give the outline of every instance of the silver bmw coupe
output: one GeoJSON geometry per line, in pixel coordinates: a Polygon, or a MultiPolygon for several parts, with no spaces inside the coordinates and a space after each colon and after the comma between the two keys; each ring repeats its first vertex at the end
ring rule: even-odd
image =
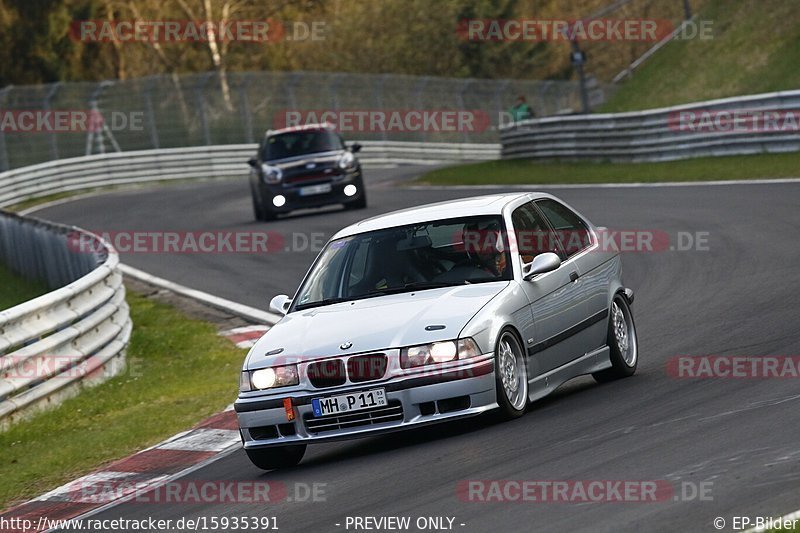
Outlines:
{"type": "Polygon", "coordinates": [[[637,337],[632,312],[633,292],[622,284],[620,254],[601,245],[598,228],[560,199],[541,193],[515,193],[475,197],[422,206],[390,213],[356,223],[335,234],[317,257],[293,298],[284,295],[273,297],[270,310],[285,316],[252,347],[245,361],[235,408],[245,451],[257,468],[272,469],[299,464],[308,443],[361,437],[490,412],[505,419],[521,416],[529,403],[548,394],[570,379],[588,373],[601,382],[633,375],[638,363],[637,337]]]}

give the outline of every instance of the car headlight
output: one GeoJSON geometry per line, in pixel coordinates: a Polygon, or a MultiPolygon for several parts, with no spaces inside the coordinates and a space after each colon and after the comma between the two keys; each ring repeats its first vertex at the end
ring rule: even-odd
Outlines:
{"type": "Polygon", "coordinates": [[[401,350],[401,355],[400,359],[402,368],[410,368],[432,364],[444,363],[456,360],[466,359],[480,355],[480,350],[472,338],[458,339],[459,340],[437,342],[429,344],[409,347],[401,350]]]}
{"type": "Polygon", "coordinates": [[[264,181],[269,184],[275,184],[279,183],[282,179],[282,170],[278,167],[273,166],[265,164],[262,164],[262,176],[264,181]]]}
{"type": "Polygon", "coordinates": [[[263,390],[284,387],[299,384],[299,378],[297,365],[289,365],[287,366],[272,367],[251,371],[243,371],[240,380],[240,391],[245,392],[255,390],[263,390]]]}
{"type": "Polygon", "coordinates": [[[338,166],[343,170],[351,170],[355,167],[356,161],[354,154],[352,152],[346,151],[340,158],[338,162],[338,166]]]}

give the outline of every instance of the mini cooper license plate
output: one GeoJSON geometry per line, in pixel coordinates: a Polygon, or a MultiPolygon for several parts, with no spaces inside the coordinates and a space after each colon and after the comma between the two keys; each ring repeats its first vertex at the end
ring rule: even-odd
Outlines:
{"type": "Polygon", "coordinates": [[[320,194],[324,194],[332,191],[331,184],[323,184],[303,187],[299,189],[300,196],[308,196],[320,194]]]}
{"type": "Polygon", "coordinates": [[[312,406],[315,417],[319,417],[339,414],[379,407],[383,407],[388,405],[385,393],[385,389],[374,389],[366,391],[323,398],[318,398],[312,399],[312,406]]]}

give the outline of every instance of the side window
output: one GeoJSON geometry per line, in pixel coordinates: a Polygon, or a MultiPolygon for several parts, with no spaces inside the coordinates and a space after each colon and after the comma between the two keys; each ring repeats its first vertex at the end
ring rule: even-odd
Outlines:
{"type": "Polygon", "coordinates": [[[562,204],[553,200],[547,199],[539,200],[535,203],[541,210],[556,232],[556,236],[567,256],[571,256],[590,246],[592,242],[591,239],[591,234],[586,224],[578,215],[562,204]]]}
{"type": "Polygon", "coordinates": [[[512,214],[512,222],[520,256],[524,263],[529,263],[536,255],[546,252],[553,252],[559,254],[563,259],[554,236],[532,203],[527,203],[514,210],[512,214]]]}

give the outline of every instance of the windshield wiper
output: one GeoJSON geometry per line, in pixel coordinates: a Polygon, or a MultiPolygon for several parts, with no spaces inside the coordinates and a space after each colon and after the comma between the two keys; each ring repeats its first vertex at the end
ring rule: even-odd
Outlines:
{"type": "Polygon", "coordinates": [[[349,298],[335,297],[333,298],[328,298],[316,301],[299,304],[295,307],[297,311],[310,308],[322,306],[349,301],[352,300],[349,298]]]}
{"type": "MultiPolygon", "coordinates": [[[[363,294],[356,297],[358,299],[376,296],[409,292],[415,290],[419,290],[439,288],[455,286],[462,283],[440,282],[413,282],[411,283],[407,283],[403,286],[389,287],[382,289],[377,289],[363,294]]],[[[462,282],[466,284],[470,282],[462,282]]]]}

